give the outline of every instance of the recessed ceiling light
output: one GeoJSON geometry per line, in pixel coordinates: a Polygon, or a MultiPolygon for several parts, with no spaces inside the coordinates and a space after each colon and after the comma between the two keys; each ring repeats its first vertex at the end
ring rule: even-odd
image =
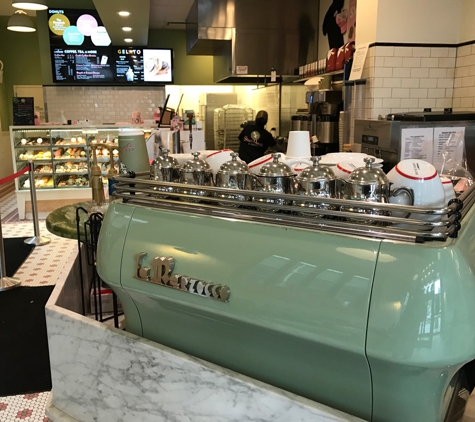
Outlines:
{"type": "Polygon", "coordinates": [[[121,16],[126,17],[130,15],[130,12],[126,11],[120,11],[117,13],[121,16]]]}
{"type": "Polygon", "coordinates": [[[123,27],[122,30],[126,32],[129,32],[133,29],[130,27],[123,27]]]}
{"type": "Polygon", "coordinates": [[[129,38],[125,38],[124,41],[128,43],[132,43],[133,41],[133,39],[129,38]]]}

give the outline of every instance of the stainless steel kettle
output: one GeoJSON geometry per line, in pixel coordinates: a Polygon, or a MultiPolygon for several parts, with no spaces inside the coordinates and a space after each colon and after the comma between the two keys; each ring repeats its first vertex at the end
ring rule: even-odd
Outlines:
{"type": "MultiPolygon", "coordinates": [[[[388,179],[384,172],[379,168],[372,168],[374,158],[370,157],[364,159],[366,166],[357,168],[352,172],[348,181],[339,180],[339,196],[344,199],[371,202],[389,203],[389,198],[403,194],[407,195],[407,199],[408,205],[413,205],[414,201],[414,194],[411,188],[402,187],[392,190],[391,187],[392,183],[388,179]]],[[[350,206],[343,206],[340,210],[378,215],[389,215],[389,212],[385,212],[366,207],[350,206]]]]}
{"type": "MultiPolygon", "coordinates": [[[[180,188],[176,191],[183,194],[198,196],[206,196],[208,192],[198,189],[190,187],[193,186],[213,186],[213,173],[209,165],[206,161],[199,159],[200,152],[192,152],[193,159],[187,161],[180,170],[179,175],[179,183],[189,185],[191,186],[188,188],[180,188]]],[[[191,199],[183,199],[192,202],[198,202],[191,199]]]]}
{"type": "MultiPolygon", "coordinates": [[[[238,161],[237,158],[238,157],[237,153],[230,153],[232,159],[222,164],[216,175],[216,187],[231,189],[239,189],[241,190],[250,189],[252,185],[250,177],[248,165],[243,161],[238,161]]],[[[217,192],[214,196],[221,198],[235,199],[236,200],[244,201],[248,200],[248,197],[243,195],[235,195],[227,193],[221,193],[217,192]]],[[[232,206],[237,206],[237,205],[227,202],[220,203],[221,205],[232,206]]]]}
{"type": "MultiPolygon", "coordinates": [[[[179,176],[179,171],[180,167],[177,160],[175,158],[168,155],[169,150],[163,149],[161,154],[156,157],[152,162],[150,166],[150,179],[152,180],[166,182],[178,182],[179,176]]],[[[167,192],[173,192],[173,187],[156,187],[155,191],[156,190],[167,192]]]]}
{"type": "MultiPolygon", "coordinates": [[[[265,203],[272,203],[282,205],[289,205],[291,202],[285,199],[285,194],[293,194],[295,189],[294,187],[295,175],[290,167],[284,163],[279,161],[281,154],[273,154],[273,161],[262,166],[258,175],[253,175],[252,180],[252,190],[260,192],[264,192],[279,193],[283,194],[281,198],[270,198],[260,197],[257,195],[253,196],[252,200],[256,202],[265,203]]],[[[261,210],[268,210],[269,208],[260,207],[261,210]]]]}
{"type": "MultiPolygon", "coordinates": [[[[295,194],[307,197],[336,198],[337,194],[337,188],[336,177],[331,168],[319,165],[319,157],[315,156],[312,157],[313,165],[306,168],[299,174],[297,175],[295,185],[295,194]]],[[[321,203],[322,204],[317,204],[301,200],[303,201],[294,201],[293,204],[303,208],[326,209],[331,209],[330,205],[321,203]]],[[[303,215],[320,217],[317,214],[301,212],[299,210],[299,214],[303,215]]]]}

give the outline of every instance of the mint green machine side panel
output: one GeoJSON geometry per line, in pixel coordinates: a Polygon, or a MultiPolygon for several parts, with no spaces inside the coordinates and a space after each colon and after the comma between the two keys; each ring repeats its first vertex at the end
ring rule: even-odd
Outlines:
{"type": "Polygon", "coordinates": [[[141,322],[139,313],[135,304],[126,291],[122,288],[120,283],[121,273],[121,263],[124,244],[134,207],[124,205],[119,202],[112,202],[105,215],[98,242],[97,253],[97,270],[100,277],[103,280],[112,288],[118,297],[123,307],[124,313],[127,317],[126,324],[134,327],[134,332],[139,335],[142,335],[141,322]]]}
{"type": "Polygon", "coordinates": [[[465,220],[458,239],[451,239],[445,243],[433,242],[421,245],[382,242],[375,275],[368,327],[367,354],[373,377],[374,421],[441,421],[445,415],[447,401],[443,398],[449,381],[462,366],[475,358],[475,281],[474,272],[475,246],[473,212],[465,220]]]}
{"type": "Polygon", "coordinates": [[[365,338],[372,281],[380,242],[372,240],[236,220],[151,209],[138,206],[133,214],[124,248],[121,278],[123,287],[135,301],[140,313],[142,325],[133,326],[128,322],[128,330],[138,333],[143,325],[143,336],[158,342],[366,419],[371,415],[371,378],[365,354],[365,338]],[[206,281],[229,285],[232,295],[227,303],[135,279],[135,255],[146,251],[141,267],[147,267],[155,257],[172,257],[176,260],[174,274],[186,275],[206,281]]]}

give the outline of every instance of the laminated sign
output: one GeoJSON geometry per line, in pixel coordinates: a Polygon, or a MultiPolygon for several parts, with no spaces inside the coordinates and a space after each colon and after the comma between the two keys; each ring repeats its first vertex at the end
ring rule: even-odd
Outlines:
{"type": "Polygon", "coordinates": [[[236,66],[236,74],[241,75],[247,75],[248,73],[248,66],[236,66]]]}

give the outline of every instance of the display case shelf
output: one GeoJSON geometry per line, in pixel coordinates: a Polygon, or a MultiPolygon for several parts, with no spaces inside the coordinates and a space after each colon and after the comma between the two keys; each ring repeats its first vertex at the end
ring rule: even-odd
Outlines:
{"type": "Polygon", "coordinates": [[[58,157],[60,158],[54,157],[52,161],[55,162],[69,162],[67,161],[74,162],[86,162],[89,160],[85,157],[81,158],[63,157],[58,157]]]}
{"type": "MultiPolygon", "coordinates": [[[[58,203],[63,200],[71,201],[92,198],[92,194],[83,188],[90,188],[90,174],[92,166],[92,150],[95,142],[107,143],[111,149],[118,149],[118,144],[111,139],[118,139],[120,130],[125,129],[142,129],[144,133],[144,143],[153,128],[148,126],[126,125],[98,125],[93,127],[47,125],[43,126],[10,126],[10,137],[12,149],[12,160],[15,172],[24,168],[30,160],[35,164],[35,168],[42,166],[50,166],[51,171],[45,172],[35,172],[35,180],[44,177],[45,184],[37,189],[42,192],[38,197],[38,201],[54,201],[58,203]],[[66,149],[76,149],[86,154],[80,157],[55,157],[54,153],[61,148],[66,149]],[[71,184],[66,183],[69,177],[87,178],[87,183],[83,185],[71,184]],[[73,163],[75,170],[71,170],[71,166],[63,169],[69,171],[58,171],[57,166],[65,167],[65,163],[73,163]],[[71,139],[82,139],[82,142],[71,142],[71,139]],[[40,138],[44,141],[40,145],[35,141],[40,138]],[[61,190],[61,194],[54,195],[55,190],[61,190]],[[47,155],[43,158],[37,158],[43,153],[47,155]],[[28,143],[22,145],[24,138],[28,143]],[[76,167],[80,163],[80,170],[76,167]]],[[[25,204],[29,199],[29,179],[27,174],[15,179],[15,184],[20,220],[25,218],[25,204]]],[[[98,157],[98,162],[102,164],[109,163],[109,156],[98,157]]],[[[107,170],[102,167],[103,174],[107,175],[107,170]]],[[[118,157],[114,156],[114,161],[118,162],[118,157]]]]}

